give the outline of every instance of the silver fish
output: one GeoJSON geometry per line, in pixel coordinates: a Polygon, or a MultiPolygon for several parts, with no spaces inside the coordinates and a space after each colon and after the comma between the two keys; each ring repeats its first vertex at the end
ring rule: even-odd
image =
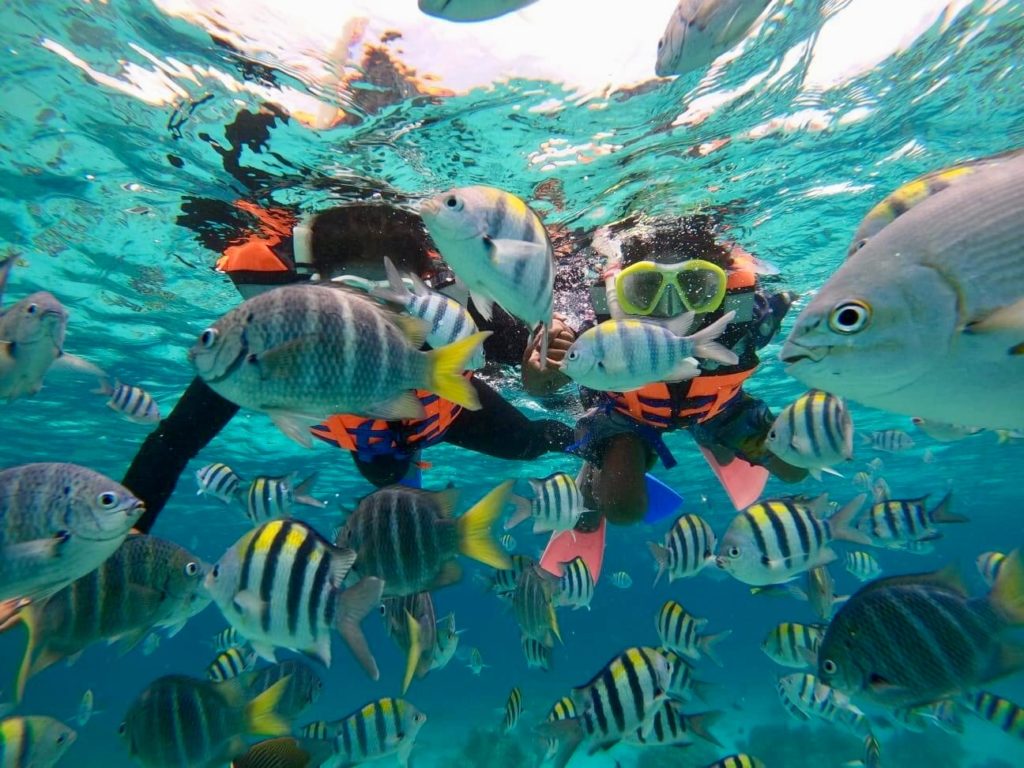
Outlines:
{"type": "Polygon", "coordinates": [[[820,390],[811,390],[786,407],[775,420],[766,440],[766,445],[771,452],[791,465],[807,468],[813,477],[820,480],[822,472],[838,475],[832,466],[853,458],[853,422],[842,399],[820,390]]]}
{"type": "Polygon", "coordinates": [[[685,74],[708,65],[717,57],[731,48],[745,35],[771,0],[679,0],[662,37],[658,42],[655,73],[660,77],[685,74]]]}
{"type": "Polygon", "coordinates": [[[127,385],[116,380],[113,388],[106,381],[96,393],[110,396],[106,405],[120,414],[126,419],[135,423],[144,424],[153,424],[160,421],[161,416],[159,407],[151,395],[140,387],[127,385]]]}

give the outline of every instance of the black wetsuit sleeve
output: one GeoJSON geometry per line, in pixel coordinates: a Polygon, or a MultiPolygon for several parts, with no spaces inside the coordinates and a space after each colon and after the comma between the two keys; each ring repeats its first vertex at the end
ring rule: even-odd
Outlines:
{"type": "Polygon", "coordinates": [[[463,410],[446,432],[445,442],[498,458],[513,460],[527,460],[537,458],[547,453],[564,451],[575,440],[573,428],[560,421],[552,419],[530,420],[484,381],[474,378],[472,383],[480,399],[481,409],[477,411],[463,410]]]}
{"type": "Polygon", "coordinates": [[[240,409],[237,405],[221,397],[197,377],[193,380],[172,411],[145,440],[121,482],[146,504],[146,510],[136,526],[141,531],[148,532],[173,492],[180,476],[189,462],[212,440],[240,409]]]}
{"type": "Polygon", "coordinates": [[[493,330],[493,334],[486,339],[483,346],[486,362],[506,365],[520,365],[530,336],[530,331],[523,323],[495,305],[491,320],[484,320],[471,302],[468,310],[480,331],[493,330]]]}

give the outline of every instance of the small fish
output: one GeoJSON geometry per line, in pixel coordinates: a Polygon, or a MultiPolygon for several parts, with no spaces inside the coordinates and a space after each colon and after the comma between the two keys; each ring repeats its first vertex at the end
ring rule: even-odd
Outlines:
{"type": "Polygon", "coordinates": [[[560,532],[572,530],[585,510],[582,495],[571,476],[563,472],[558,472],[541,479],[530,479],[529,483],[533,492],[532,499],[514,495],[510,499],[515,505],[515,512],[504,525],[507,530],[532,517],[534,522],[533,533],[552,532],[560,532]]]}
{"type": "Polygon", "coordinates": [[[1006,555],[999,552],[991,551],[980,554],[976,560],[976,564],[979,572],[989,586],[993,585],[998,577],[1001,568],[1006,559],[1006,555]]]}
{"type": "Polygon", "coordinates": [[[1024,440],[1024,429],[1015,429],[1013,430],[1001,429],[996,430],[997,444],[1002,445],[1024,440]]]}
{"type": "Polygon", "coordinates": [[[507,734],[513,730],[518,723],[522,710],[522,695],[519,687],[514,687],[509,695],[505,705],[504,714],[502,725],[503,732],[507,734]]]}
{"type": "Polygon", "coordinates": [[[456,653],[458,647],[460,631],[455,629],[455,618],[453,613],[449,615],[436,624],[436,643],[432,658],[431,669],[442,669],[447,666],[456,653]]]}
{"type": "Polygon", "coordinates": [[[661,651],[663,655],[669,664],[670,668],[669,684],[666,692],[669,697],[683,701],[689,701],[696,697],[705,699],[708,694],[708,684],[693,678],[693,668],[690,663],[685,657],[670,651],[661,651]]]}
{"type": "Polygon", "coordinates": [[[822,626],[784,622],[771,629],[761,643],[761,649],[767,656],[780,665],[799,669],[812,665],[816,666],[817,653],[825,631],[822,626]]]}
{"type": "Polygon", "coordinates": [[[744,753],[737,753],[723,758],[705,767],[706,768],[766,768],[765,764],[759,759],[744,753]]]}
{"type": "Polygon", "coordinates": [[[399,486],[384,488],[362,499],[356,509],[347,519],[337,537],[338,546],[354,550],[357,555],[355,570],[362,576],[373,576],[384,580],[384,596],[400,596],[440,588],[461,579],[461,569],[455,559],[460,553],[496,568],[510,568],[512,562],[491,536],[491,526],[500,516],[514,481],[509,480],[492,489],[483,499],[457,519],[453,515],[459,492],[455,489],[433,492],[399,486]]]}
{"type": "MultiPolygon", "coordinates": [[[[547,722],[554,722],[577,717],[578,713],[572,698],[564,696],[553,705],[546,719],[547,722]]],[[[545,761],[549,761],[554,759],[558,752],[559,744],[558,740],[553,738],[548,738],[545,761]]]]}
{"type": "Polygon", "coordinates": [[[59,463],[37,463],[18,466],[0,471],[0,602],[15,598],[39,599],[51,594],[95,569],[116,551],[144,510],[144,504],[119,483],[82,466],[59,463]]]}
{"type": "Polygon", "coordinates": [[[537,0],[419,0],[418,5],[420,10],[427,15],[454,22],[477,22],[493,19],[519,10],[531,4],[537,0]]]}
{"type": "Polygon", "coordinates": [[[51,768],[58,763],[64,754],[77,738],[77,733],[62,723],[52,718],[44,716],[30,716],[26,717],[11,717],[0,720],[0,756],[3,760],[3,768],[51,768]]]}
{"type": "Polygon", "coordinates": [[[692,659],[699,660],[704,653],[721,667],[722,663],[713,650],[716,644],[733,633],[731,629],[711,635],[699,635],[698,633],[707,623],[707,619],[694,617],[685,610],[681,604],[673,600],[667,600],[658,613],[656,624],[657,632],[663,648],[682,654],[692,659]]]}
{"type": "Polygon", "coordinates": [[[80,727],[85,727],[92,717],[94,710],[94,695],[91,689],[88,689],[83,695],[79,705],[78,711],[75,717],[76,724],[80,727]]]}
{"type": "Polygon", "coordinates": [[[418,212],[441,255],[468,288],[474,305],[486,321],[491,319],[495,303],[530,327],[543,326],[540,360],[547,361],[549,327],[552,322],[554,273],[555,269],[552,245],[541,219],[523,200],[507,192],[488,186],[471,186],[452,189],[423,201],[418,212]]]}
{"type": "Polygon", "coordinates": [[[687,715],[683,713],[681,703],[672,699],[664,699],[650,721],[639,727],[623,740],[627,743],[642,746],[689,746],[695,743],[694,736],[699,736],[707,741],[721,746],[720,742],[707,729],[723,714],[719,712],[707,712],[699,714],[687,715]]]}
{"type": "Polygon", "coordinates": [[[559,587],[554,599],[554,605],[559,606],[572,606],[574,610],[585,607],[589,610],[594,595],[595,587],[594,581],[589,569],[582,557],[578,556],[569,562],[561,564],[562,568],[562,574],[559,580],[559,587]]]}
{"type": "Polygon", "coordinates": [[[864,757],[860,760],[850,761],[842,765],[848,768],[881,768],[881,749],[879,743],[873,734],[869,733],[865,736],[864,743],[864,757]]]}
{"type": "Polygon", "coordinates": [[[289,733],[290,724],[279,715],[275,708],[286,683],[282,680],[258,696],[248,700],[230,684],[218,684],[177,675],[167,675],[149,684],[130,707],[120,730],[131,756],[146,768],[162,768],[169,765],[192,766],[211,766],[227,762],[244,749],[243,739],[251,735],[279,736],[289,733]]]}
{"type": "Polygon", "coordinates": [[[307,663],[298,659],[289,659],[282,662],[243,673],[235,679],[235,683],[248,694],[251,699],[270,689],[280,681],[284,681],[285,685],[279,696],[276,710],[283,719],[291,721],[318,700],[323,693],[324,685],[316,671],[307,663]]]}
{"type": "Polygon", "coordinates": [[[517,543],[513,536],[511,534],[505,533],[500,537],[499,541],[504,550],[511,553],[515,550],[517,543]]]}
{"type": "Polygon", "coordinates": [[[626,571],[619,571],[612,574],[610,581],[612,585],[620,589],[629,589],[633,583],[631,576],[626,571]]]}
{"type": "Polygon", "coordinates": [[[488,668],[490,665],[483,663],[480,651],[476,648],[470,648],[469,659],[467,666],[474,675],[479,675],[484,668],[488,668]]]}
{"type": "Polygon", "coordinates": [[[884,478],[878,477],[872,484],[871,492],[874,504],[888,500],[892,496],[890,487],[884,478]]]}
{"type": "Polygon", "coordinates": [[[426,716],[408,701],[398,698],[385,697],[369,703],[337,721],[311,724],[304,729],[304,736],[315,738],[326,738],[332,741],[335,753],[328,765],[351,766],[395,755],[399,766],[409,766],[410,756],[419,732],[427,720],[426,716]]]}
{"type": "Polygon", "coordinates": [[[240,406],[268,414],[285,435],[308,448],[312,443],[309,427],[339,413],[391,419],[420,418],[424,410],[412,390],[425,389],[471,410],[480,408],[478,396],[463,374],[468,360],[489,333],[481,333],[437,350],[420,351],[427,332],[424,321],[388,311],[372,299],[344,289],[320,284],[284,285],[247,299],[203,331],[188,356],[197,373],[216,393],[240,406]]]}
{"type": "Polygon", "coordinates": [[[877,561],[870,553],[862,551],[846,552],[845,569],[860,581],[863,582],[871,581],[881,575],[882,571],[881,567],[877,561]]]}
{"type": "Polygon", "coordinates": [[[405,674],[403,679],[402,694],[406,693],[414,674],[419,677],[425,676],[433,667],[433,655],[436,645],[436,619],[434,606],[429,591],[406,596],[384,598],[381,607],[387,633],[396,643],[407,659],[405,674]]]}
{"type": "Polygon", "coordinates": [[[247,648],[231,648],[218,654],[212,663],[207,667],[207,678],[214,682],[221,682],[235,678],[241,673],[249,671],[255,666],[256,658],[255,652],[247,648]]]}
{"type": "Polygon", "coordinates": [[[140,387],[127,385],[116,380],[112,388],[105,379],[102,385],[95,393],[109,396],[107,406],[120,414],[129,421],[141,424],[153,424],[159,422],[161,417],[159,406],[150,394],[140,387]]]}
{"type": "Polygon", "coordinates": [[[536,559],[520,554],[513,554],[510,559],[512,567],[504,569],[496,569],[493,575],[485,578],[489,590],[499,595],[514,592],[520,575],[525,569],[536,565],[536,559]]]}
{"type": "Polygon", "coordinates": [[[527,667],[531,669],[536,668],[546,670],[550,670],[551,653],[551,649],[539,641],[529,637],[523,636],[522,641],[523,652],[527,661],[527,667]]]}
{"type": "Polygon", "coordinates": [[[213,463],[203,467],[196,472],[198,486],[197,495],[208,495],[230,504],[236,500],[240,485],[241,479],[230,467],[222,463],[213,463]]]}
{"type": "Polygon", "coordinates": [[[866,434],[860,434],[861,443],[875,450],[890,453],[898,453],[914,447],[915,443],[911,436],[902,430],[891,429],[877,431],[866,434]]]}
{"type": "Polygon", "coordinates": [[[253,479],[244,494],[247,516],[254,525],[259,525],[269,520],[291,517],[294,504],[300,504],[320,509],[326,506],[326,503],[309,496],[319,474],[315,472],[293,488],[295,473],[277,477],[260,476],[253,479]]]}
{"type": "Polygon", "coordinates": [[[998,727],[1006,733],[1024,741],[1024,708],[1004,698],[983,690],[968,693],[962,701],[968,706],[982,719],[998,727]]]}
{"type": "Polygon", "coordinates": [[[838,539],[865,545],[871,544],[871,539],[851,525],[865,499],[864,495],[858,496],[829,518],[820,518],[829,509],[827,494],[809,501],[794,497],[763,501],[750,506],[736,516],[719,544],[717,559],[718,566],[743,583],[757,586],[785,582],[806,571],[832,562],[836,557],[829,544],[838,539]]]}
{"type": "Polygon", "coordinates": [[[379,604],[383,585],[378,578],[364,578],[352,587],[342,590],[341,586],[356,558],[354,550],[333,547],[308,525],[292,520],[273,520],[247,533],[226,552],[205,578],[206,588],[226,619],[244,635],[261,658],[273,662],[275,646],[301,650],[318,658],[330,667],[331,653],[330,628],[336,627],[372,680],[379,678],[379,672],[359,625],[363,617],[379,604]]]}
{"type": "Polygon", "coordinates": [[[768,4],[770,0],[679,0],[662,37],[658,40],[655,72],[660,77],[680,75],[705,67],[720,55],[730,49],[745,36],[768,4]]]}
{"type": "Polygon", "coordinates": [[[938,727],[947,733],[954,735],[959,735],[963,733],[964,727],[963,721],[960,715],[956,702],[951,699],[947,699],[936,703],[931,706],[929,716],[938,727]]]}
{"type": "Polygon", "coordinates": [[[710,525],[702,518],[695,514],[686,514],[679,517],[666,535],[664,545],[648,542],[648,547],[658,566],[658,572],[653,583],[657,584],[663,573],[667,571],[670,583],[677,579],[695,576],[707,565],[714,563],[714,555],[717,543],[716,537],[710,525]]]}
{"type": "Polygon", "coordinates": [[[775,420],[766,439],[766,445],[771,452],[791,465],[808,469],[813,477],[820,480],[822,472],[839,475],[832,466],[853,459],[853,422],[842,399],[821,390],[810,390],[784,409],[775,420]]]}
{"type": "Polygon", "coordinates": [[[142,650],[143,656],[150,656],[158,650],[160,643],[160,634],[153,632],[148,634],[142,644],[142,650]]]}
{"type": "Polygon", "coordinates": [[[241,635],[235,627],[229,626],[218,633],[214,637],[213,643],[215,650],[219,652],[241,647],[247,644],[247,640],[241,635]]]}
{"type": "Polygon", "coordinates": [[[536,640],[549,648],[553,646],[555,638],[561,639],[553,598],[559,587],[558,579],[537,565],[522,572],[512,597],[513,611],[524,637],[536,640]]]}
{"type": "Polygon", "coordinates": [[[853,482],[854,486],[863,490],[869,490],[872,486],[872,477],[868,472],[862,471],[858,471],[853,478],[853,482]]]}
{"type": "Polygon", "coordinates": [[[561,365],[561,371],[580,385],[599,391],[626,392],[641,388],[653,382],[690,380],[699,375],[701,370],[697,357],[733,366],[737,360],[736,354],[715,340],[725,332],[736,312],[730,311],[709,325],[688,336],[695,317],[694,313],[687,313],[663,324],[636,319],[607,320],[581,333],[566,353],[561,365]]]}
{"type": "Polygon", "coordinates": [[[807,571],[807,589],[808,601],[812,610],[818,618],[825,622],[829,620],[834,612],[836,606],[846,601],[848,596],[835,595],[834,580],[826,566],[819,566],[807,571]]]}
{"type": "Polygon", "coordinates": [[[866,466],[873,472],[880,472],[884,467],[884,461],[880,457],[876,457],[867,462],[866,466]]]}
{"type": "Polygon", "coordinates": [[[892,499],[874,504],[867,515],[860,522],[859,529],[870,538],[873,545],[893,549],[902,549],[908,542],[929,541],[940,538],[942,534],[936,528],[936,524],[959,523],[969,522],[967,517],[949,512],[952,500],[950,491],[932,510],[926,510],[925,503],[928,496],[911,499],[892,499]]]}
{"type": "Polygon", "coordinates": [[[934,440],[941,442],[955,442],[985,431],[981,428],[963,426],[934,421],[914,416],[911,420],[916,427],[934,440]]]}
{"type": "MultiPolygon", "coordinates": [[[[405,285],[401,276],[390,259],[385,256],[384,264],[389,284],[389,289],[374,289],[370,295],[390,301],[402,307],[405,312],[426,322],[428,327],[426,341],[431,348],[438,349],[454,342],[468,338],[478,332],[475,322],[465,307],[453,299],[428,288],[416,274],[408,275],[414,288],[410,291],[405,285]]],[[[475,370],[483,367],[485,363],[483,349],[479,347],[467,363],[468,369],[475,370]]]]}
{"type": "Polygon", "coordinates": [[[846,694],[890,708],[915,707],[952,697],[1019,670],[1023,647],[1009,633],[1010,629],[1024,625],[1024,556],[1017,550],[1008,555],[988,596],[970,599],[953,567],[936,573],[888,577],[864,585],[837,613],[830,624],[820,648],[818,674],[822,681],[846,694]]]}
{"type": "Polygon", "coordinates": [[[869,727],[867,719],[859,709],[851,704],[846,697],[822,683],[811,673],[795,673],[779,679],[777,688],[780,698],[787,704],[809,718],[817,718],[844,725],[854,732],[862,732],[869,727]]]}
{"type": "Polygon", "coordinates": [[[249,748],[245,754],[232,760],[229,768],[316,768],[324,763],[332,754],[331,745],[311,739],[298,738],[291,736],[284,736],[258,742],[249,748]]]}

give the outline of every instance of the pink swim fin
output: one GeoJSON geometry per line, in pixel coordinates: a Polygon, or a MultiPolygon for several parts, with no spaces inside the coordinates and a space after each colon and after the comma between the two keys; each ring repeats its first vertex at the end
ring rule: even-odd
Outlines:
{"type": "Polygon", "coordinates": [[[701,452],[730,498],[735,508],[741,510],[757,501],[764,489],[770,473],[766,468],[751,464],[738,457],[733,457],[729,463],[723,464],[718,462],[711,451],[701,446],[701,452]]]}
{"type": "Polygon", "coordinates": [[[582,557],[588,568],[595,583],[598,581],[603,561],[607,523],[603,517],[598,527],[594,532],[568,531],[553,534],[540,560],[540,564],[543,569],[559,577],[562,573],[562,564],[570,562],[577,556],[582,557]]]}

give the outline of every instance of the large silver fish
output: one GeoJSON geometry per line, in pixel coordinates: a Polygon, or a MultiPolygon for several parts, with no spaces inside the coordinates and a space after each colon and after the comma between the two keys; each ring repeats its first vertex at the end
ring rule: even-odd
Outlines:
{"type": "Polygon", "coordinates": [[[217,393],[240,406],[267,413],[287,436],[308,447],[312,443],[308,427],[340,412],[393,419],[422,417],[422,406],[411,390],[421,387],[474,411],[480,407],[475,391],[462,374],[468,361],[487,334],[479,333],[437,350],[420,352],[427,328],[421,320],[388,312],[370,300],[343,289],[319,285],[291,285],[274,289],[245,301],[203,332],[188,354],[199,375],[217,393]]]}
{"type": "Polygon", "coordinates": [[[801,313],[780,355],[789,373],[807,384],[878,409],[950,423],[992,428],[1024,428],[1024,248],[1024,154],[1011,154],[966,176],[941,193],[921,201],[875,234],[841,266],[801,313]]]}
{"type": "Polygon", "coordinates": [[[747,32],[771,0],[679,0],[662,37],[658,42],[656,70],[657,76],[681,75],[709,64],[720,55],[734,46],[747,32]]]}
{"type": "MultiPolygon", "coordinates": [[[[102,379],[105,375],[102,370],[82,359],[62,352],[68,316],[67,312],[58,300],[49,292],[41,291],[31,294],[6,309],[0,309],[0,397],[11,401],[25,395],[35,394],[41,389],[45,375],[55,365],[92,374],[102,379]]],[[[15,258],[11,257],[0,262],[0,306],[2,302],[4,289],[15,258]]]]}
{"type": "Polygon", "coordinates": [[[142,502],[118,483],[87,468],[72,464],[35,463],[0,471],[0,601],[16,598],[42,599],[95,569],[117,550],[144,509],[142,502]]]}
{"type": "Polygon", "coordinates": [[[422,12],[430,16],[454,22],[477,22],[493,19],[519,10],[531,4],[537,0],[419,0],[418,5],[422,12]]]}

